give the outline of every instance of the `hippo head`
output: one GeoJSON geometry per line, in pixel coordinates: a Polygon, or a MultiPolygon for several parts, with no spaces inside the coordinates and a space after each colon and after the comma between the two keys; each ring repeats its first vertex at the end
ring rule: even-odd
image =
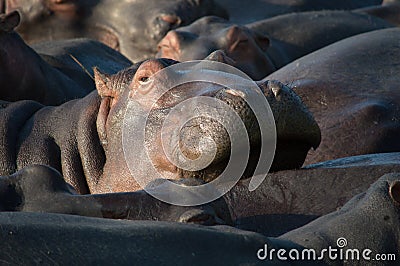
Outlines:
{"type": "MultiPolygon", "coordinates": [[[[140,157],[140,149],[146,148],[153,165],[162,176],[169,179],[192,178],[200,178],[207,182],[216,178],[223,169],[230,157],[230,146],[229,137],[221,124],[208,117],[201,116],[187,122],[184,127],[172,124],[162,130],[168,131],[163,137],[171,135],[179,129],[179,147],[171,147],[178,148],[187,157],[193,160],[192,170],[183,170],[170,161],[165,154],[161,141],[161,130],[165,118],[170,110],[186,99],[199,96],[204,96],[224,102],[236,111],[246,128],[248,133],[251,150],[246,174],[251,177],[251,160],[258,161],[258,155],[260,143],[260,135],[257,120],[249,107],[242,98],[247,96],[240,92],[236,92],[217,84],[200,81],[185,83],[167,91],[152,105],[149,100],[156,91],[162,89],[163,84],[167,84],[169,76],[163,76],[163,82],[158,82],[153,77],[161,70],[179,62],[169,59],[151,59],[134,65],[113,75],[104,74],[95,68],[95,79],[98,92],[101,97],[101,102],[97,119],[97,129],[99,137],[105,151],[106,159],[103,175],[96,184],[88,184],[92,193],[102,193],[120,191],[132,191],[140,188],[130,173],[125,160],[122,139],[123,135],[122,131],[124,119],[134,119],[142,115],[134,109],[127,118],[126,113],[129,100],[133,99],[139,103],[142,108],[150,110],[146,125],[145,147],[139,147],[137,151],[130,149],[129,151],[140,157]],[[199,148],[199,139],[205,136],[212,139],[215,144],[214,157],[213,161],[203,168],[197,166],[195,159],[201,155],[211,153],[212,147],[208,148],[207,143],[199,148]]],[[[319,127],[298,96],[288,87],[276,81],[257,82],[260,97],[266,97],[272,110],[276,124],[277,140],[277,148],[271,170],[277,170],[301,167],[309,149],[318,147],[320,140],[320,134],[319,127]]],[[[135,138],[140,133],[136,130],[128,131],[128,136],[135,138]]],[[[147,173],[144,164],[136,165],[140,173],[147,173]]],[[[165,142],[169,145],[169,139],[165,142]]],[[[231,118],[226,116],[227,121],[231,118]]]]}
{"type": "Polygon", "coordinates": [[[168,31],[180,26],[187,25],[199,18],[206,15],[215,15],[223,17],[228,17],[226,11],[211,0],[145,0],[139,1],[123,0],[119,1],[109,0],[87,0],[83,1],[69,0],[8,0],[6,7],[7,12],[18,9],[21,13],[23,19],[18,31],[26,41],[37,41],[83,37],[89,37],[100,41],[121,52],[135,63],[156,53],[156,45],[168,31]]]}
{"type": "Polygon", "coordinates": [[[83,17],[88,16],[93,6],[97,4],[100,0],[87,0],[83,1],[69,0],[3,0],[6,2],[5,7],[6,13],[18,10],[21,15],[21,24],[18,26],[17,31],[26,42],[30,43],[51,40],[83,37],[83,17]]]}
{"type": "Polygon", "coordinates": [[[157,57],[169,58],[180,61],[197,60],[203,59],[213,51],[221,49],[234,61],[232,65],[241,70],[255,80],[260,80],[276,69],[273,63],[269,58],[266,52],[269,46],[269,41],[268,37],[253,31],[246,27],[233,24],[219,17],[208,16],[199,19],[190,25],[185,27],[170,31],[161,41],[158,45],[158,50],[157,57]]]}
{"type": "Polygon", "coordinates": [[[44,83],[46,85],[46,78],[41,68],[37,67],[40,62],[40,58],[21,38],[13,29],[18,26],[20,19],[20,15],[16,10],[7,14],[0,14],[0,82],[2,87],[0,91],[0,97],[2,100],[13,101],[20,99],[21,95],[25,95],[25,99],[40,99],[44,97],[36,90],[28,91],[24,88],[42,88],[44,83]],[[24,65],[20,63],[24,61],[24,65]]]}
{"type": "MultiPolygon", "coordinates": [[[[214,0],[172,0],[151,0],[149,1],[106,1],[94,9],[93,13],[98,21],[93,21],[94,25],[100,25],[103,29],[108,28],[111,33],[118,41],[119,50],[130,59],[135,62],[147,58],[155,53],[157,43],[166,35],[168,31],[189,24],[198,18],[207,15],[215,15],[227,17],[226,12],[212,1],[214,0]]],[[[106,33],[105,36],[101,36],[101,30],[95,29],[94,31],[99,32],[97,38],[107,42],[106,38],[110,38],[110,34],[106,33]]]]}

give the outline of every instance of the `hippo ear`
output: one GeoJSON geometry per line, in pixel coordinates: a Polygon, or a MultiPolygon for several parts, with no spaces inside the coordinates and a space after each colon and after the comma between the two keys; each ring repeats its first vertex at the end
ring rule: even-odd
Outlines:
{"type": "Polygon", "coordinates": [[[219,62],[231,65],[234,65],[235,63],[235,61],[233,59],[226,55],[226,53],[222,50],[216,50],[207,56],[204,60],[215,61],[215,62],[219,62]]]}
{"type": "Polygon", "coordinates": [[[114,97],[115,95],[115,91],[111,89],[109,85],[110,83],[110,75],[103,73],[96,67],[93,68],[94,74],[95,84],[99,95],[103,98],[104,97],[114,97]]]}
{"type": "Polygon", "coordinates": [[[161,14],[159,17],[159,19],[169,24],[170,26],[170,28],[175,28],[179,26],[182,22],[181,18],[175,15],[165,14],[161,14]]]}
{"type": "Polygon", "coordinates": [[[400,205],[400,180],[396,180],[390,184],[389,190],[389,194],[392,200],[396,203],[400,205]]]}
{"type": "Polygon", "coordinates": [[[108,27],[103,25],[95,25],[93,26],[93,30],[90,34],[89,32],[89,37],[90,37],[110,47],[115,50],[120,51],[120,45],[118,37],[115,31],[108,27]]]}
{"type": "Polygon", "coordinates": [[[258,46],[264,51],[266,51],[270,45],[270,39],[265,35],[254,31],[253,34],[253,36],[258,46]]]}
{"type": "Polygon", "coordinates": [[[10,32],[15,29],[14,28],[18,26],[20,22],[20,15],[18,11],[14,11],[10,13],[2,16],[0,18],[0,30],[6,32],[10,32]]]}

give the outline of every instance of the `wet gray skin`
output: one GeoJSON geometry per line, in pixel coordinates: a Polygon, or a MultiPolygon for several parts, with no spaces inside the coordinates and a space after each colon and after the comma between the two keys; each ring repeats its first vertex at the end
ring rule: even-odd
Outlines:
{"type": "Polygon", "coordinates": [[[209,16],[198,19],[188,26],[178,28],[169,32],[159,43],[157,56],[169,58],[180,61],[197,60],[204,58],[213,51],[221,49],[233,60],[229,64],[243,71],[253,79],[258,80],[298,58],[345,38],[365,32],[395,26],[379,18],[347,11],[335,11],[325,10],[285,14],[272,18],[262,20],[247,24],[239,24],[214,16],[209,16]]]}

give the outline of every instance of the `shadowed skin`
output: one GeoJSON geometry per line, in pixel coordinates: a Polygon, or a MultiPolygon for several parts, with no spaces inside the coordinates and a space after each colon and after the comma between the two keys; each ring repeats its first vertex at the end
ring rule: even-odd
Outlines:
{"type": "MultiPolygon", "coordinates": [[[[221,252],[230,253],[229,262],[238,260],[244,256],[245,248],[250,244],[252,255],[267,244],[269,249],[276,248],[295,249],[314,248],[318,252],[329,246],[335,247],[336,241],[339,237],[345,237],[348,241],[348,248],[369,249],[376,253],[393,253],[398,256],[398,239],[400,192],[400,174],[386,174],[376,181],[382,171],[399,171],[398,153],[348,158],[346,164],[339,160],[327,163],[327,169],[320,165],[317,169],[297,170],[301,179],[291,178],[285,179],[285,171],[272,174],[281,175],[281,179],[274,185],[289,186],[286,190],[293,197],[291,203],[287,202],[287,209],[276,209],[266,201],[263,209],[257,210],[266,212],[285,211],[289,212],[294,203],[303,208],[303,213],[309,212],[308,204],[325,202],[325,211],[330,213],[306,225],[275,238],[226,226],[205,227],[194,225],[147,221],[113,221],[106,219],[95,219],[76,216],[32,213],[9,213],[9,211],[66,213],[78,215],[98,217],[173,221],[210,225],[224,222],[221,218],[229,219],[233,211],[237,214],[251,204],[246,197],[227,197],[205,206],[181,208],[162,203],[142,192],[104,194],[100,195],[77,195],[72,192],[71,188],[55,170],[45,166],[30,166],[11,176],[0,176],[0,219],[5,219],[1,224],[7,244],[1,254],[9,255],[20,250],[12,247],[16,243],[32,249],[42,246],[44,240],[47,246],[48,256],[64,261],[69,259],[58,253],[69,245],[68,239],[56,237],[60,231],[64,233],[74,228],[74,240],[80,237],[84,238],[86,243],[95,236],[95,243],[102,243],[103,239],[119,239],[112,246],[124,246],[127,240],[130,247],[140,238],[140,248],[144,247],[150,242],[152,247],[164,241],[170,241],[168,247],[187,241],[191,242],[180,251],[200,252],[198,259],[208,260],[209,256],[201,256],[202,252],[215,244],[221,252]],[[325,182],[326,193],[322,190],[316,198],[313,189],[308,189],[311,197],[303,197],[297,188],[301,186],[306,190],[306,186],[314,187],[321,182],[325,182]],[[346,200],[353,198],[340,209],[335,211],[336,200],[346,200]],[[45,228],[33,244],[29,241],[34,233],[45,228]],[[240,257],[236,258],[231,245],[241,247],[240,257]],[[199,232],[196,243],[201,242],[201,247],[193,249],[193,237],[199,232]],[[229,249],[225,251],[218,243],[229,240],[229,249]],[[178,241],[170,242],[171,232],[178,241]],[[340,193],[331,193],[331,189],[339,189],[340,193]],[[122,230],[128,239],[118,235],[122,230]],[[396,163],[386,163],[395,159],[396,163]],[[141,240],[144,231],[146,238],[141,240]],[[31,218],[21,220],[22,216],[31,218]],[[290,187],[291,182],[298,183],[290,187]],[[326,180],[320,179],[325,174],[326,180]],[[247,241],[241,242],[243,236],[247,241]],[[51,249],[56,246],[59,251],[51,249]],[[241,204],[242,208],[234,209],[241,204]],[[24,237],[29,232],[30,237],[24,237]]],[[[274,197],[277,201],[281,198],[271,184],[263,183],[265,191],[251,192],[274,197]]],[[[166,248],[161,248],[159,254],[162,259],[166,248]]],[[[243,193],[235,187],[232,193],[243,193]]],[[[128,253],[136,259],[135,252],[128,253]]],[[[10,256],[4,261],[9,261],[15,256],[10,256]]],[[[253,225],[250,229],[255,230],[257,225],[253,225]]],[[[292,209],[293,214],[300,210],[292,209]]],[[[79,252],[72,248],[71,253],[79,252]]],[[[20,261],[26,258],[17,256],[20,261]]],[[[138,258],[143,258],[143,251],[138,258]]],[[[274,223],[267,227],[275,227],[274,223]]],[[[364,266],[366,261],[361,261],[364,266]]]]}
{"type": "Polygon", "coordinates": [[[260,80],[277,69],[303,56],[335,42],[361,33],[395,26],[383,20],[363,14],[358,14],[347,11],[316,11],[287,14],[243,25],[233,23],[224,19],[210,16],[201,18],[186,27],[181,27],[171,31],[164,37],[158,45],[158,51],[157,56],[182,61],[202,59],[215,50],[222,50],[233,60],[230,64],[243,71],[255,80],[260,80]]]}
{"type": "MultiPolygon", "coordinates": [[[[250,265],[265,265],[265,261],[261,261],[256,257],[257,250],[261,248],[267,243],[269,247],[278,249],[282,247],[302,249],[302,247],[291,242],[270,239],[262,235],[225,226],[214,227],[155,221],[123,221],[56,214],[32,213],[14,213],[6,212],[0,214],[2,240],[0,258],[3,263],[9,263],[13,265],[24,265],[32,263],[33,259],[43,264],[56,264],[69,265],[77,263],[84,265],[99,265],[111,263],[118,265],[129,265],[133,264],[146,265],[250,265]],[[31,254],[35,254],[34,259],[31,254]]],[[[283,262],[278,265],[293,265],[292,262],[283,262]]]]}
{"type": "MultiPolygon", "coordinates": [[[[282,235],[278,239],[293,241],[294,242],[305,247],[320,250],[329,246],[335,247],[338,238],[343,237],[347,240],[347,244],[346,248],[353,249],[359,249],[361,258],[361,252],[365,249],[369,249],[373,252],[367,255],[371,258],[371,261],[360,260],[352,265],[388,265],[388,261],[377,262],[373,260],[377,253],[384,254],[395,254],[396,261],[400,254],[399,248],[400,242],[399,238],[400,214],[400,172],[383,175],[367,191],[356,196],[343,206],[340,210],[324,216],[310,223],[305,226],[282,235]]],[[[325,261],[329,262],[329,258],[325,257],[325,261]]]]}
{"type": "Polygon", "coordinates": [[[400,29],[392,28],[361,34],[338,42],[299,59],[266,77],[266,80],[275,79],[291,85],[314,115],[321,129],[322,137],[321,145],[316,152],[310,151],[305,164],[354,155],[385,152],[393,152],[400,151],[400,104],[399,75],[394,74],[400,72],[400,59],[397,55],[400,51],[400,29]]]}
{"type": "Polygon", "coordinates": [[[251,0],[250,2],[246,2],[239,0],[216,0],[216,2],[226,9],[229,15],[230,21],[241,24],[254,22],[260,20],[284,14],[295,12],[300,12],[316,10],[349,10],[362,7],[381,4],[382,0],[337,0],[333,1],[317,0],[251,0]]]}
{"type": "MultiPolygon", "coordinates": [[[[399,250],[400,180],[400,173],[391,173],[381,177],[365,192],[355,196],[339,210],[326,215],[304,226],[276,238],[238,229],[228,226],[220,226],[206,227],[198,225],[187,225],[170,222],[138,221],[121,221],[66,215],[44,213],[4,212],[0,213],[2,238],[0,258],[5,262],[21,264],[32,261],[31,252],[35,252],[35,258],[43,262],[69,262],[74,254],[73,262],[96,263],[99,258],[103,261],[112,259],[117,263],[146,262],[162,263],[166,265],[176,265],[183,262],[184,264],[192,262],[195,255],[196,264],[220,264],[222,255],[224,257],[223,264],[232,265],[252,262],[265,264],[266,261],[259,261],[256,253],[267,245],[268,250],[284,249],[288,252],[292,249],[298,250],[300,255],[303,248],[313,248],[319,255],[323,248],[336,247],[337,238],[345,237],[348,242],[347,248],[362,250],[366,248],[372,250],[371,259],[376,254],[394,254],[399,257],[399,250]],[[96,246],[108,248],[98,253],[96,246]],[[175,255],[177,251],[183,253],[179,258],[175,255]],[[153,255],[157,249],[157,258],[153,255]]],[[[11,184],[6,192],[2,191],[1,195],[10,195],[20,188],[21,184],[35,184],[25,177],[11,184]]],[[[42,175],[51,169],[41,166],[35,166],[18,173],[14,180],[28,171],[42,171],[42,175]]],[[[330,261],[326,255],[322,265],[340,264],[344,261],[330,261]]],[[[0,177],[0,189],[5,189],[4,183],[10,181],[0,177]]],[[[368,261],[361,259],[357,265],[370,265],[368,261]]],[[[57,181],[50,184],[54,189],[57,181]]],[[[151,205],[145,212],[155,207],[151,205]]],[[[69,197],[63,197],[64,203],[69,197]]],[[[286,265],[279,261],[275,261],[281,265],[286,265]]],[[[27,196],[34,196],[27,191],[27,196]]],[[[269,261],[274,264],[275,258],[269,261]]],[[[57,182],[63,182],[60,177],[57,182]]],[[[315,260],[310,264],[315,266],[315,260]]],[[[378,265],[387,265],[387,262],[378,265]]]]}
{"type": "Polygon", "coordinates": [[[20,18],[19,13],[15,11],[5,15],[0,15],[0,82],[2,86],[0,93],[0,99],[8,101],[27,100],[34,100],[46,105],[58,105],[70,100],[83,97],[95,88],[94,80],[82,68],[86,69],[93,74],[92,67],[98,66],[108,73],[114,73],[131,65],[131,62],[118,52],[97,41],[86,39],[65,40],[56,42],[50,41],[33,46],[34,50],[24,42],[13,29],[19,24],[20,18]],[[74,61],[73,56],[78,62],[74,61]]]}
{"type": "Polygon", "coordinates": [[[22,23],[17,30],[28,43],[50,40],[56,40],[83,37],[91,38],[100,41],[114,49],[119,51],[135,63],[148,58],[156,52],[156,45],[168,31],[179,26],[187,25],[198,18],[207,15],[215,15],[227,18],[226,11],[211,0],[194,1],[190,0],[140,0],[136,1],[92,0],[77,1],[73,0],[60,1],[56,0],[7,0],[6,12],[18,9],[22,14],[22,23]]]}
{"type": "MultiPolygon", "coordinates": [[[[58,107],[43,107],[32,101],[4,103],[1,110],[4,121],[1,126],[6,134],[1,136],[5,156],[1,158],[1,174],[11,174],[20,169],[31,164],[42,164],[51,166],[61,172],[66,181],[72,185],[79,193],[101,193],[139,190],[139,186],[131,175],[125,162],[122,144],[122,135],[123,117],[131,96],[140,97],[136,90],[142,80],[146,80],[161,69],[178,62],[165,59],[155,59],[139,63],[114,75],[107,75],[95,70],[95,77],[97,90],[82,99],[70,101],[58,107]]],[[[319,129],[311,115],[291,89],[278,82],[268,81],[257,84],[267,99],[274,114],[278,141],[275,159],[272,170],[300,168],[309,149],[318,146],[320,139],[319,129]]],[[[163,153],[156,153],[162,149],[158,141],[160,136],[159,127],[151,127],[159,120],[153,121],[150,116],[148,123],[152,133],[146,141],[150,144],[150,156],[157,154],[153,161],[157,169],[173,180],[181,177],[202,176],[215,177],[221,170],[220,164],[226,161],[230,154],[230,145],[225,141],[219,142],[221,134],[226,134],[221,125],[198,118],[193,122],[194,128],[199,128],[197,123],[202,123],[201,130],[189,131],[195,140],[206,134],[215,138],[219,154],[209,167],[201,171],[189,172],[181,171],[164,158],[163,153]]],[[[218,84],[189,83],[176,88],[176,92],[180,93],[182,98],[203,95],[218,97],[221,101],[225,101],[237,110],[245,124],[254,125],[254,117],[239,95],[228,93],[218,84]]],[[[180,140],[187,154],[197,154],[197,147],[190,145],[191,137],[187,140],[184,138],[180,140]]],[[[166,107],[162,101],[150,114],[173,107],[177,101],[166,102],[166,107]]],[[[256,147],[260,141],[256,129],[250,132],[250,145],[256,147]]]]}
{"type": "Polygon", "coordinates": [[[32,44],[31,46],[46,62],[66,75],[88,91],[91,91],[95,89],[93,67],[97,67],[108,73],[113,74],[132,65],[131,61],[117,51],[100,42],[86,38],[79,38],[75,39],[71,39],[54,41],[48,41],[32,44]]]}
{"type": "Polygon", "coordinates": [[[387,1],[383,1],[381,5],[370,6],[354,10],[356,12],[364,13],[377,17],[381,18],[397,26],[400,26],[400,1],[396,0],[391,1],[391,0],[387,1]]]}
{"type": "MultiPolygon", "coordinates": [[[[316,218],[334,211],[340,208],[355,195],[364,191],[383,174],[400,171],[400,153],[387,153],[349,157],[313,165],[305,169],[280,171],[268,174],[267,178],[256,191],[248,191],[249,179],[242,180],[225,195],[221,198],[205,205],[193,207],[182,207],[170,205],[154,198],[142,190],[134,192],[82,195],[77,194],[71,185],[67,184],[59,172],[49,166],[37,165],[29,166],[12,175],[0,177],[0,211],[21,211],[59,213],[118,219],[176,221],[190,223],[198,223],[207,225],[224,223],[243,229],[258,232],[268,236],[277,236],[299,227],[316,218]]],[[[197,185],[202,183],[198,180],[186,179],[181,179],[179,183],[187,185],[197,185]]]]}
{"type": "Polygon", "coordinates": [[[14,30],[20,20],[20,16],[16,11],[7,15],[1,14],[0,17],[0,82],[1,86],[0,95],[0,100],[13,101],[28,99],[34,100],[49,105],[58,105],[69,100],[85,96],[91,89],[86,91],[71,79],[48,64],[32,49],[26,44],[14,30]]]}

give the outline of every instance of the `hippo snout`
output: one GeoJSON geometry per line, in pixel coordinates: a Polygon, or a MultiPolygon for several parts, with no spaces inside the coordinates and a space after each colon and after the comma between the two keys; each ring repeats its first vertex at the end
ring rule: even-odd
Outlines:
{"type": "Polygon", "coordinates": [[[258,142],[260,135],[256,118],[245,100],[246,96],[244,92],[235,90],[228,88],[219,88],[209,94],[207,100],[200,98],[199,102],[195,103],[194,109],[198,109],[195,117],[187,121],[177,134],[178,139],[177,144],[179,146],[172,149],[177,153],[172,155],[177,158],[178,163],[184,167],[180,168],[184,177],[193,176],[202,178],[206,181],[210,181],[221,173],[224,169],[231,156],[237,156],[237,153],[244,153],[246,147],[258,142]]]}
{"type": "Polygon", "coordinates": [[[274,171],[290,169],[300,168],[304,162],[308,152],[311,148],[316,149],[319,145],[321,141],[321,132],[319,127],[313,116],[296,93],[292,89],[278,81],[268,80],[257,82],[269,103],[274,116],[277,135],[277,145],[273,164],[270,171],[274,171]]]}
{"type": "MultiPolygon", "coordinates": [[[[175,125],[171,124],[167,127],[169,131],[165,136],[172,136],[167,141],[168,158],[172,160],[181,177],[192,177],[201,178],[208,182],[219,176],[234,156],[243,156],[246,151],[246,147],[249,147],[249,156],[239,157],[247,161],[247,167],[244,173],[245,177],[251,176],[259,159],[260,148],[262,143],[258,118],[246,100],[248,96],[245,91],[237,90],[224,87],[217,87],[200,96],[207,96],[209,100],[202,102],[203,98],[198,101],[193,101],[192,105],[175,113],[175,121],[181,121],[175,125]],[[187,118],[186,114],[196,109],[194,117],[187,118]],[[236,147],[232,145],[233,140],[236,147]]],[[[266,81],[257,83],[264,96],[267,100],[272,110],[276,125],[277,145],[274,161],[271,168],[272,171],[297,168],[301,167],[310,148],[317,148],[321,140],[320,130],[312,115],[304,105],[299,97],[288,87],[277,81],[266,81]]]]}

